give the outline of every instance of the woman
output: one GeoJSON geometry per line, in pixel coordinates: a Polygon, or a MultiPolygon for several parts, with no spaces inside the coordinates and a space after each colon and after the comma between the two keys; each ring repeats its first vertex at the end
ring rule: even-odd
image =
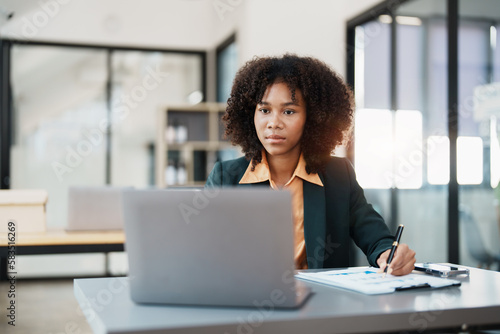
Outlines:
{"type": "MultiPolygon", "coordinates": [[[[330,156],[334,149],[347,140],[351,129],[354,110],[352,93],[339,76],[324,63],[313,58],[287,54],[281,57],[255,58],[244,65],[237,73],[223,120],[226,124],[226,134],[233,144],[241,146],[245,156],[234,160],[216,163],[206,183],[207,187],[241,186],[269,186],[274,189],[288,189],[292,194],[292,201],[295,241],[295,264],[297,269],[344,267],[349,265],[349,243],[350,237],[362,249],[371,265],[385,269],[391,245],[394,240],[382,218],[366,201],[362,190],[358,184],[352,166],[346,159],[330,156]]],[[[394,275],[403,275],[412,272],[415,261],[415,253],[405,244],[400,244],[388,271],[394,275]]]]}

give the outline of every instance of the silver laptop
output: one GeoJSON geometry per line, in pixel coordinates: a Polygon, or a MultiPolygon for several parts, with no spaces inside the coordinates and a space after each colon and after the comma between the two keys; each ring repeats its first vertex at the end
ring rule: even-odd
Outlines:
{"type": "Polygon", "coordinates": [[[123,225],[122,194],[123,190],[133,188],[125,187],[99,186],[90,187],[78,186],[74,186],[68,188],[68,214],[66,230],[71,231],[108,230],[123,230],[123,225]]]}
{"type": "Polygon", "coordinates": [[[124,191],[123,195],[126,248],[128,254],[131,297],[136,303],[154,303],[228,306],[288,308],[299,307],[310,294],[310,290],[294,279],[293,242],[293,227],[290,194],[285,191],[246,189],[163,190],[124,191]]]}

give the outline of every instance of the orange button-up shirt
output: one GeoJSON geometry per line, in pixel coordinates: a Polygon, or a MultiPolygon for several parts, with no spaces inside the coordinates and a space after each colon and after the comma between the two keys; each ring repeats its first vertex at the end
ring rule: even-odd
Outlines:
{"type": "MultiPolygon", "coordinates": [[[[307,174],[305,167],[306,164],[302,154],[300,155],[299,161],[293,174],[286,184],[284,185],[284,189],[288,189],[291,193],[292,197],[292,204],[294,228],[294,257],[296,269],[308,269],[307,256],[305,247],[304,228],[304,211],[303,188],[303,180],[323,187],[323,184],[317,173],[307,174]]],[[[265,153],[263,151],[261,163],[257,164],[254,171],[251,170],[252,162],[249,165],[245,173],[239,182],[241,184],[259,183],[260,182],[269,181],[272,189],[279,189],[271,178],[271,174],[265,153]]]]}

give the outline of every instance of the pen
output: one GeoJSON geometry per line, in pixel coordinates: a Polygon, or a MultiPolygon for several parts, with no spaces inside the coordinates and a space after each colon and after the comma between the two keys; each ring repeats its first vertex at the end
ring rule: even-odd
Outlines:
{"type": "Polygon", "coordinates": [[[404,225],[399,225],[397,230],[396,233],[395,240],[392,245],[391,251],[390,251],[386,266],[384,270],[384,277],[388,270],[388,268],[394,256],[396,250],[399,244],[401,237],[403,231],[404,225]]]}

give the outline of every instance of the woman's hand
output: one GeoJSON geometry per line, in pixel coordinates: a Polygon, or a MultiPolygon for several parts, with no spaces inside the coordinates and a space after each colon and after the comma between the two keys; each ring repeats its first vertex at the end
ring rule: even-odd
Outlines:
{"type": "MultiPolygon", "coordinates": [[[[414,268],[414,265],[416,261],[415,256],[416,252],[409,248],[407,244],[399,244],[397,248],[393,258],[389,266],[387,273],[394,275],[405,275],[411,273],[414,268]]],[[[377,259],[377,263],[380,268],[380,272],[384,271],[387,264],[388,256],[389,258],[390,249],[389,249],[380,254],[379,258],[377,259]]]]}

